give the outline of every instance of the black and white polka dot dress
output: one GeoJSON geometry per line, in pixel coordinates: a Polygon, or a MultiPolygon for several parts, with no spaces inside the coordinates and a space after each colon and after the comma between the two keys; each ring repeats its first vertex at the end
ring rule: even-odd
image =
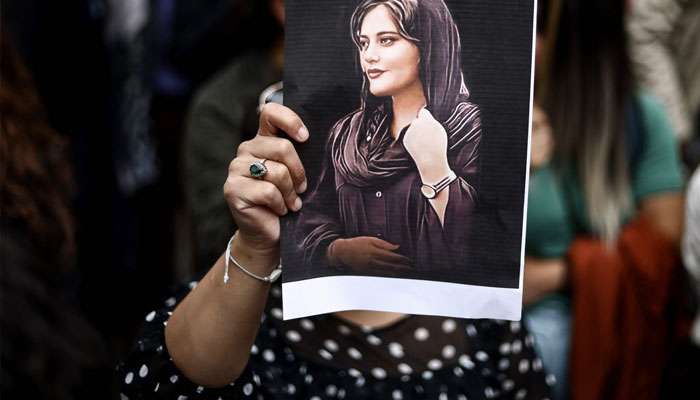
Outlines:
{"type": "Polygon", "coordinates": [[[464,320],[439,317],[409,316],[385,328],[371,329],[350,324],[330,314],[282,322],[280,285],[273,286],[255,343],[252,348],[248,365],[242,375],[227,387],[214,389],[201,387],[188,380],[173,363],[165,346],[164,331],[167,320],[179,301],[196,285],[194,281],[165,302],[165,307],[147,315],[130,354],[117,368],[122,400],[159,398],[180,400],[191,399],[436,399],[547,399],[554,378],[544,371],[541,360],[534,353],[532,337],[519,322],[484,320],[464,320]]]}

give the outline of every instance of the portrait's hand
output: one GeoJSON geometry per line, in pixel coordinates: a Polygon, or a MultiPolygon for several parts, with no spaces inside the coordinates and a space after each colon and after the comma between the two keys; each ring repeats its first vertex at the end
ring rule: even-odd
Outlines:
{"type": "Polygon", "coordinates": [[[259,129],[255,138],[240,144],[236,158],[230,163],[228,177],[224,186],[224,195],[238,228],[237,238],[251,249],[267,253],[279,251],[280,228],[279,216],[287,214],[289,210],[297,211],[303,206],[298,194],[305,191],[307,186],[305,171],[293,145],[289,140],[277,137],[278,132],[282,130],[298,142],[305,142],[310,134],[298,116],[289,108],[273,103],[268,103],[261,112],[259,129]],[[264,165],[268,172],[260,179],[253,178],[250,171],[251,163],[265,159],[264,165]]]}
{"type": "Polygon", "coordinates": [[[410,268],[411,261],[409,258],[394,252],[400,246],[375,237],[364,236],[346,239],[336,239],[329,248],[330,250],[329,258],[339,263],[359,271],[370,269],[375,270],[398,270],[410,268]]]}
{"type": "Polygon", "coordinates": [[[418,169],[420,175],[423,182],[432,184],[437,182],[449,175],[450,167],[447,160],[447,134],[444,128],[432,115],[426,108],[423,108],[407,130],[404,136],[403,142],[404,146],[414,161],[418,169]]]}
{"type": "Polygon", "coordinates": [[[552,155],[554,144],[551,127],[546,113],[539,107],[535,106],[533,109],[531,145],[530,166],[533,170],[547,164],[550,160],[552,155]]]}

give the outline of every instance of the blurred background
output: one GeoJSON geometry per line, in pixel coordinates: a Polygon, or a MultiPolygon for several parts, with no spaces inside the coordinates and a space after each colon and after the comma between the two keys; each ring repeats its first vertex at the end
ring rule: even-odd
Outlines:
{"type": "MultiPolygon", "coordinates": [[[[142,318],[168,296],[174,284],[214,263],[234,227],[220,192],[237,143],[255,134],[259,94],[281,79],[284,0],[238,0],[2,0],[2,6],[2,210],[2,390],[8,399],[34,385],[37,398],[116,398],[117,386],[110,371],[129,351],[142,318]],[[221,133],[209,139],[200,135],[204,131],[221,133]]],[[[700,77],[700,25],[698,0],[630,0],[625,2],[632,56],[639,83],[662,99],[669,113],[687,178],[700,160],[700,77]],[[663,65],[663,74],[653,69],[663,65]]],[[[692,278],[684,287],[693,294],[692,278]]],[[[690,347],[690,354],[697,356],[697,347],[690,347]]]]}
{"type": "MultiPolygon", "coordinates": [[[[198,259],[190,213],[185,204],[183,169],[184,126],[188,108],[197,89],[238,55],[249,51],[266,49],[282,31],[265,1],[227,0],[182,1],[178,0],[2,0],[2,152],[3,162],[2,269],[3,279],[2,398],[15,392],[24,382],[12,380],[25,372],[41,375],[43,370],[73,362],[56,355],[71,351],[70,339],[51,348],[32,349],[31,339],[20,340],[32,331],[46,330],[32,335],[36,341],[49,341],[50,336],[66,336],[79,341],[94,339],[93,349],[101,347],[100,360],[86,361],[110,365],[110,371],[131,347],[139,323],[148,312],[167,296],[174,283],[214,262],[198,259]],[[49,329],[72,324],[55,321],[54,294],[67,300],[56,308],[72,309],[68,320],[87,321],[82,328],[49,329]],[[13,269],[32,271],[30,277],[15,277],[13,269]],[[55,230],[51,225],[63,225],[57,234],[44,238],[44,232],[55,230]],[[36,319],[10,316],[35,311],[36,319]],[[18,359],[36,357],[20,366],[18,359]],[[36,289],[47,295],[31,297],[36,289]]],[[[217,186],[221,195],[226,171],[217,186]]],[[[58,398],[55,393],[45,398],[58,398]]]]}

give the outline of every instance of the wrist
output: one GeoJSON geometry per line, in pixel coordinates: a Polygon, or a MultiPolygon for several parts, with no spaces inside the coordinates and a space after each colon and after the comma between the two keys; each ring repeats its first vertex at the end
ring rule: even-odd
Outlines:
{"type": "Polygon", "coordinates": [[[422,183],[434,185],[450,175],[452,171],[449,165],[446,160],[445,161],[437,164],[430,165],[418,166],[418,169],[421,180],[422,183]]]}
{"type": "MultiPolygon", "coordinates": [[[[242,263],[253,272],[257,274],[266,275],[275,269],[280,259],[280,248],[279,244],[275,246],[261,246],[236,231],[230,249],[230,254],[237,260],[242,263]]],[[[230,257],[227,253],[225,256],[230,257]]]]}
{"type": "Polygon", "coordinates": [[[342,265],[335,256],[334,251],[336,247],[336,245],[343,239],[337,239],[333,241],[332,241],[327,248],[326,253],[326,260],[327,264],[331,266],[338,267],[342,265]]]}
{"type": "Polygon", "coordinates": [[[273,244],[265,243],[250,237],[239,230],[235,232],[233,239],[232,246],[237,246],[238,248],[245,249],[249,252],[257,257],[264,258],[279,258],[280,252],[280,245],[279,241],[273,244]]]}
{"type": "Polygon", "coordinates": [[[568,278],[568,270],[566,260],[565,258],[555,258],[548,261],[549,267],[549,271],[551,271],[551,275],[553,278],[551,282],[552,284],[551,290],[552,292],[564,290],[567,286],[568,278]]]}

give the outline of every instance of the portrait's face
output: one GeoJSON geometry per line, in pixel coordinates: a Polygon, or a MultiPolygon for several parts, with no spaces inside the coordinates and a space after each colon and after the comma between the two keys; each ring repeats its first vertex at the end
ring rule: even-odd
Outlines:
{"type": "Polygon", "coordinates": [[[402,91],[421,84],[419,77],[420,54],[417,46],[399,35],[399,31],[390,14],[385,6],[379,5],[368,12],[361,25],[359,42],[361,66],[368,79],[370,92],[376,97],[400,95],[402,91]]]}

